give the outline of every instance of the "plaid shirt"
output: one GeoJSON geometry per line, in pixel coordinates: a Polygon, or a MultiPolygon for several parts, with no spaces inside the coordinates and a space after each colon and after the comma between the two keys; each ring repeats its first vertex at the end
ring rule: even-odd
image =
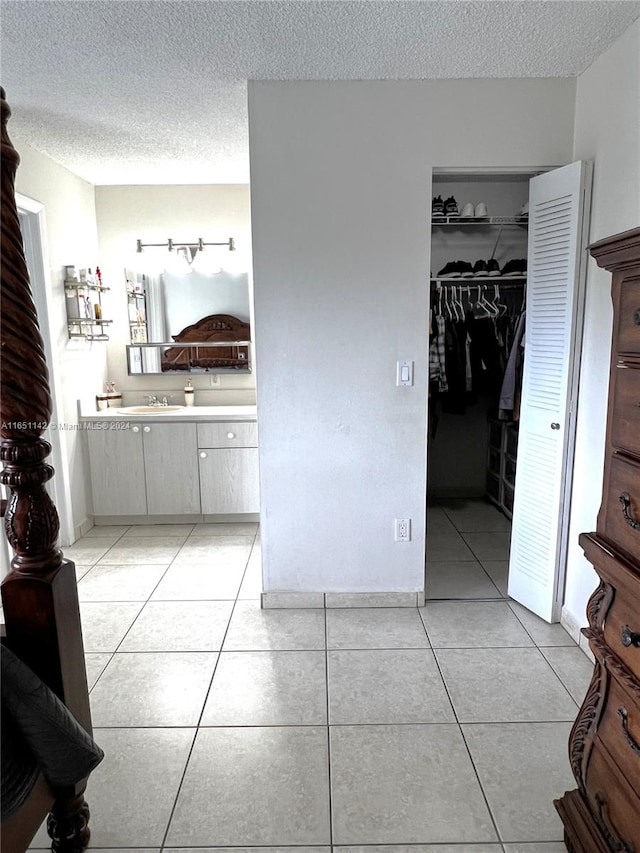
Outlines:
{"type": "Polygon", "coordinates": [[[435,316],[436,326],[436,331],[429,348],[429,380],[438,382],[438,390],[443,393],[448,391],[445,366],[445,318],[439,315],[435,316]]]}

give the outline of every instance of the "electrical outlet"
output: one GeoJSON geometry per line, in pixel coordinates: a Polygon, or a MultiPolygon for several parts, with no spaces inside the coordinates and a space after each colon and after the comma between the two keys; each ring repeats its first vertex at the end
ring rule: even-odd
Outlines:
{"type": "Polygon", "coordinates": [[[401,518],[399,519],[395,519],[395,542],[406,542],[411,540],[411,518],[401,518]]]}
{"type": "Polygon", "coordinates": [[[213,386],[219,386],[220,384],[220,376],[217,374],[210,374],[210,385],[213,386]]]}

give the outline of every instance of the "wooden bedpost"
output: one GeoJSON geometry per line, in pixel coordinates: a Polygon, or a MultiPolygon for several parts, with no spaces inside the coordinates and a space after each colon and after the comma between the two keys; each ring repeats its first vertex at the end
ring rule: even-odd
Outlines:
{"type": "MultiPolygon", "coordinates": [[[[0,361],[0,455],[3,465],[0,481],[9,491],[4,520],[6,536],[15,553],[1,587],[8,646],[59,696],[79,722],[91,735],[91,723],[74,563],[64,559],[58,545],[59,521],[57,511],[44,487],[55,471],[46,461],[52,447],[42,436],[50,421],[51,405],[47,367],[25,260],[14,189],[15,175],[20,159],[9,138],[6,125],[11,112],[1,89],[1,278],[0,301],[1,344],[0,361]]],[[[53,850],[63,853],[80,853],[89,842],[88,809],[83,796],[86,780],[69,790],[55,792],[57,798],[47,823],[53,850]]]]}

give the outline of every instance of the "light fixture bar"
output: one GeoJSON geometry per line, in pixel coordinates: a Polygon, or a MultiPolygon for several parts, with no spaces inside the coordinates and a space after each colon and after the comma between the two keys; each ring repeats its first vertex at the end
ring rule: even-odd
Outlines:
{"type": "Polygon", "coordinates": [[[230,251],[235,251],[235,245],[234,238],[230,237],[227,241],[221,242],[205,242],[202,238],[198,238],[197,242],[187,243],[189,242],[178,242],[168,237],[167,242],[159,243],[144,243],[139,239],[136,240],[138,254],[142,252],[144,248],[151,247],[166,247],[170,252],[177,248],[190,248],[202,251],[207,246],[227,246],[230,251]]]}

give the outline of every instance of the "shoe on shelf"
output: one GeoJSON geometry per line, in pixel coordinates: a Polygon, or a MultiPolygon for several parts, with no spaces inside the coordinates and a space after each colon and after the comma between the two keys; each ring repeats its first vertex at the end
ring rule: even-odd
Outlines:
{"type": "Polygon", "coordinates": [[[518,218],[528,220],[529,212],[529,203],[528,201],[523,204],[519,212],[518,218]]]}
{"type": "Polygon", "coordinates": [[[514,263],[516,267],[516,273],[524,277],[527,273],[527,262],[526,258],[524,259],[517,259],[514,263]]]}
{"type": "Polygon", "coordinates": [[[488,218],[488,211],[486,203],[480,202],[475,206],[474,213],[474,218],[479,219],[483,219],[488,218]]]}
{"type": "Polygon", "coordinates": [[[496,259],[492,258],[486,262],[487,272],[488,277],[496,277],[501,275],[500,267],[496,259]]]}
{"type": "Polygon", "coordinates": [[[460,261],[458,265],[460,272],[462,278],[473,278],[474,274],[472,265],[468,262],[460,261]]]}
{"type": "Polygon", "coordinates": [[[461,272],[459,268],[461,262],[457,261],[448,262],[438,273],[436,278],[461,278],[461,272]]]}
{"type": "Polygon", "coordinates": [[[444,215],[448,217],[458,217],[459,215],[457,203],[453,195],[445,200],[444,205],[444,215]]]}
{"type": "Polygon", "coordinates": [[[460,213],[460,218],[469,219],[473,218],[475,213],[475,209],[473,203],[467,201],[464,205],[460,213]]]}
{"type": "Polygon", "coordinates": [[[441,196],[433,197],[432,204],[432,218],[440,218],[444,217],[444,204],[442,200],[441,196]]]}
{"type": "Polygon", "coordinates": [[[523,275],[522,261],[518,259],[513,259],[506,262],[501,271],[501,275],[504,276],[518,277],[523,275]]]}
{"type": "Polygon", "coordinates": [[[486,277],[488,274],[487,267],[487,263],[483,260],[477,260],[473,267],[473,277],[486,277]]]}

